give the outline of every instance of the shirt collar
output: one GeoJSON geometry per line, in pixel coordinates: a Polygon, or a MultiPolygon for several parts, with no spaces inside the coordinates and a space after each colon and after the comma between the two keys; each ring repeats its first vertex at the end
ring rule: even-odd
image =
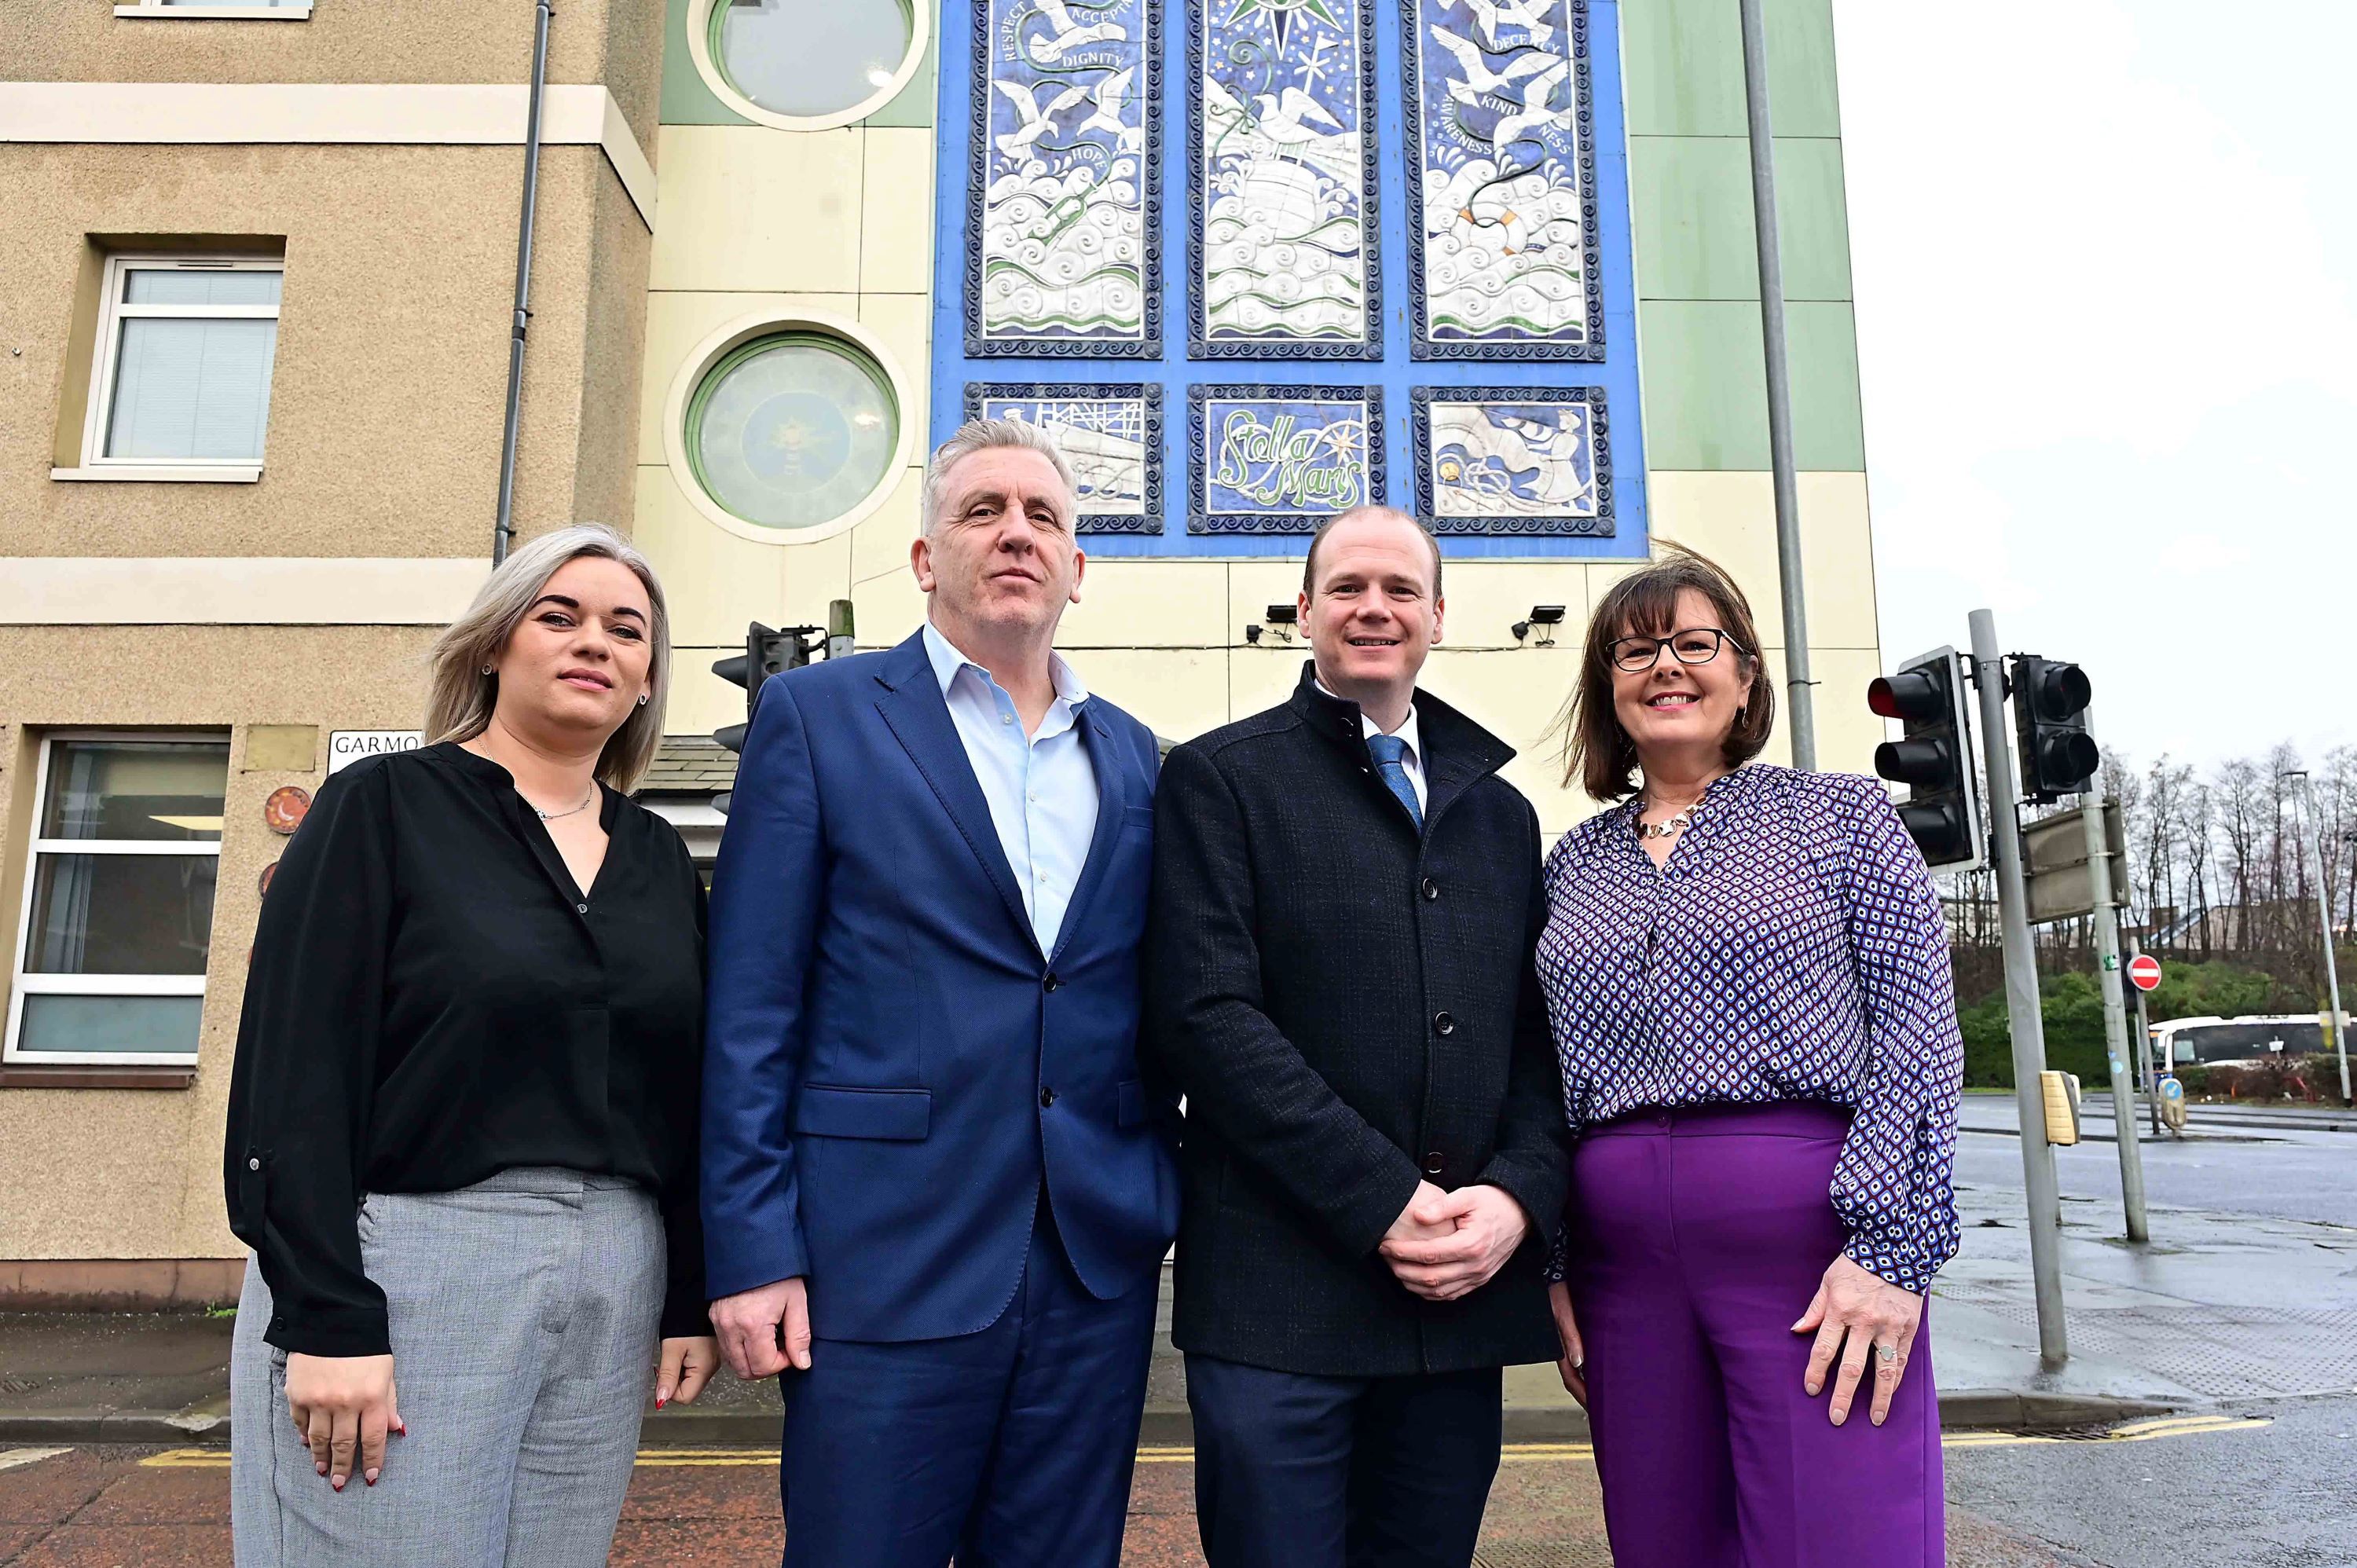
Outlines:
{"type": "MultiPolygon", "coordinates": [[[[1404,742],[1408,755],[1422,767],[1422,757],[1418,722],[1415,705],[1412,698],[1407,715],[1396,730],[1389,732],[1404,742]]],[[[1370,739],[1386,732],[1361,708],[1362,738],[1370,739]]],[[[1313,682],[1318,692],[1338,701],[1343,700],[1323,685],[1322,681],[1313,676],[1313,682]]]]}
{"type": "MultiPolygon", "coordinates": [[[[961,652],[928,618],[921,628],[926,653],[945,699],[959,671],[970,669],[986,685],[993,682],[987,671],[961,652]]],[[[1051,681],[1060,704],[1076,714],[1090,695],[1072,666],[1060,654],[1051,650],[1049,666],[1051,681]]]]}

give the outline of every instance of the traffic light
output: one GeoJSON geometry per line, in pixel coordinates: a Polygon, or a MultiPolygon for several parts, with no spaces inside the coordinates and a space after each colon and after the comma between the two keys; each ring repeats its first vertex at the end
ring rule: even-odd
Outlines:
{"type": "Polygon", "coordinates": [[[2021,781],[2027,800],[2041,805],[2089,789],[2101,763],[2099,748],[2089,732],[2086,710],[2091,700],[2091,684],[2082,669],[2074,664],[2028,655],[2015,655],[2012,663],[2014,714],[2021,781]]]}
{"type": "MultiPolygon", "coordinates": [[[[727,681],[745,687],[748,722],[727,725],[714,733],[714,742],[731,751],[741,753],[761,684],[772,676],[810,662],[812,654],[824,645],[825,629],[813,627],[797,627],[777,629],[754,621],[748,626],[745,651],[713,661],[712,671],[727,681]]],[[[725,792],[715,798],[714,805],[725,815],[728,811],[729,794],[725,792]]]]}
{"type": "Polygon", "coordinates": [[[1908,661],[1894,674],[1874,680],[1868,687],[1868,704],[1876,714],[1902,722],[1903,738],[1878,746],[1874,759],[1878,775],[1910,787],[1909,798],[1898,808],[1903,824],[1933,870],[1970,870],[1982,864],[1986,842],[1979,776],[1972,763],[1965,686],[1954,650],[1944,647],[1908,661]]]}

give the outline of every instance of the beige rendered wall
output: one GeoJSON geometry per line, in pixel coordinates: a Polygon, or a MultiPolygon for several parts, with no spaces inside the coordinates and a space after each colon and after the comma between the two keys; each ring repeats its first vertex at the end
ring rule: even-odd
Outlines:
{"type": "MultiPolygon", "coordinates": [[[[522,156],[520,146],[4,144],[0,157],[10,217],[0,228],[0,558],[46,557],[63,572],[90,558],[436,558],[488,564],[496,504],[522,156]],[[262,476],[255,484],[70,482],[50,478],[67,393],[90,355],[68,345],[94,240],[194,235],[284,237],[286,277],[262,476]]],[[[282,783],[318,789],[330,731],[416,725],[430,626],[43,624],[27,609],[0,629],[0,937],[15,940],[39,735],[70,727],[199,729],[231,734],[231,768],[197,1074],[180,1089],[0,1087],[0,1261],[207,1258],[235,1254],[220,1198],[220,1137],[261,872],[285,846],[262,822],[262,801],[282,783]],[[307,764],[247,767],[255,725],[290,726],[311,736],[307,764]]],[[[544,150],[517,483],[517,524],[523,534],[581,517],[630,522],[651,233],[597,145],[544,150]]],[[[529,71],[531,5],[323,4],[309,23],[114,21],[106,5],[0,2],[1,75],[33,81],[522,82],[529,71]]],[[[660,0],[570,0],[554,33],[553,81],[606,82],[650,145],[661,65],[660,0]]],[[[318,618],[414,618],[355,600],[345,593],[318,618]]],[[[235,618],[179,604],[171,618],[235,618]]]]}
{"type": "Polygon", "coordinates": [[[0,905],[12,926],[19,905],[35,737],[40,730],[92,726],[229,731],[231,747],[221,854],[196,1080],[180,1090],[0,1088],[0,1260],[223,1257],[238,1250],[225,1225],[219,1175],[224,1110],[247,957],[260,905],[258,877],[285,843],[263,825],[263,800],[281,784],[319,788],[329,729],[414,726],[421,705],[427,628],[193,627],[113,628],[9,627],[0,633],[0,822],[8,828],[0,905]],[[247,731],[256,725],[317,726],[311,768],[247,772],[247,731]]]}
{"type": "MultiPolygon", "coordinates": [[[[10,372],[27,395],[0,409],[0,555],[490,555],[508,362],[522,149],[512,147],[137,146],[0,144],[0,188],[10,191],[10,220],[0,228],[0,333],[8,337],[10,372]],[[96,236],[284,236],[286,271],[262,480],[251,485],[56,482],[49,475],[69,383],[91,374],[84,355],[69,352],[76,286],[96,236]]],[[[630,475],[609,458],[630,396],[649,238],[597,146],[544,149],[518,486],[518,517],[535,526],[588,512],[627,516],[630,475]],[[603,385],[585,384],[593,358],[603,385]]]]}
{"type": "MultiPolygon", "coordinates": [[[[530,80],[536,8],[527,0],[325,0],[307,20],[117,18],[107,0],[0,0],[0,81],[116,82],[524,83],[530,80]]],[[[603,83],[613,91],[638,141],[651,145],[661,80],[662,0],[561,0],[551,27],[547,81],[554,84],[603,83]]]]}

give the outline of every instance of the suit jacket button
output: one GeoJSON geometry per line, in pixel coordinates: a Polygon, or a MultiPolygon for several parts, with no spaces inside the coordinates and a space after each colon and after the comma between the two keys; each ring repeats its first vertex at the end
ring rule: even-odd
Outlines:
{"type": "Polygon", "coordinates": [[[1435,901],[1440,897],[1440,890],[1435,879],[1427,877],[1421,882],[1420,888],[1421,896],[1427,901],[1435,901]]]}
{"type": "Polygon", "coordinates": [[[1445,1010],[1436,1015],[1433,1023],[1433,1026],[1437,1034],[1446,1036],[1453,1033],[1455,1024],[1452,1015],[1445,1010]]]}
{"type": "Polygon", "coordinates": [[[1426,1154],[1422,1172],[1427,1176],[1437,1177],[1444,1173],[1446,1163],[1443,1153],[1434,1151],[1426,1154]]]}
{"type": "Polygon", "coordinates": [[[1051,993],[1059,990],[1063,983],[1058,975],[1051,972],[1045,977],[1043,983],[1043,990],[1051,993]]]}
{"type": "Polygon", "coordinates": [[[1043,1087],[1040,1092],[1039,1102],[1042,1108],[1052,1107],[1057,1099],[1057,1091],[1051,1087],[1043,1087]]]}

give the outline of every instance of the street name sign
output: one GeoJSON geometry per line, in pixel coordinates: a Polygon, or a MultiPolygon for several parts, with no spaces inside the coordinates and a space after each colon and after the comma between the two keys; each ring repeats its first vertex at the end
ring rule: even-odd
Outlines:
{"type": "Polygon", "coordinates": [[[330,731],[328,772],[332,775],[353,763],[371,757],[414,749],[422,744],[422,730],[364,730],[361,731],[330,731]]]}
{"type": "Polygon", "coordinates": [[[2128,980],[2140,991],[2150,993],[2162,982],[2162,968],[2158,960],[2147,954],[2139,954],[2128,962],[2126,972],[2128,980]]]}

